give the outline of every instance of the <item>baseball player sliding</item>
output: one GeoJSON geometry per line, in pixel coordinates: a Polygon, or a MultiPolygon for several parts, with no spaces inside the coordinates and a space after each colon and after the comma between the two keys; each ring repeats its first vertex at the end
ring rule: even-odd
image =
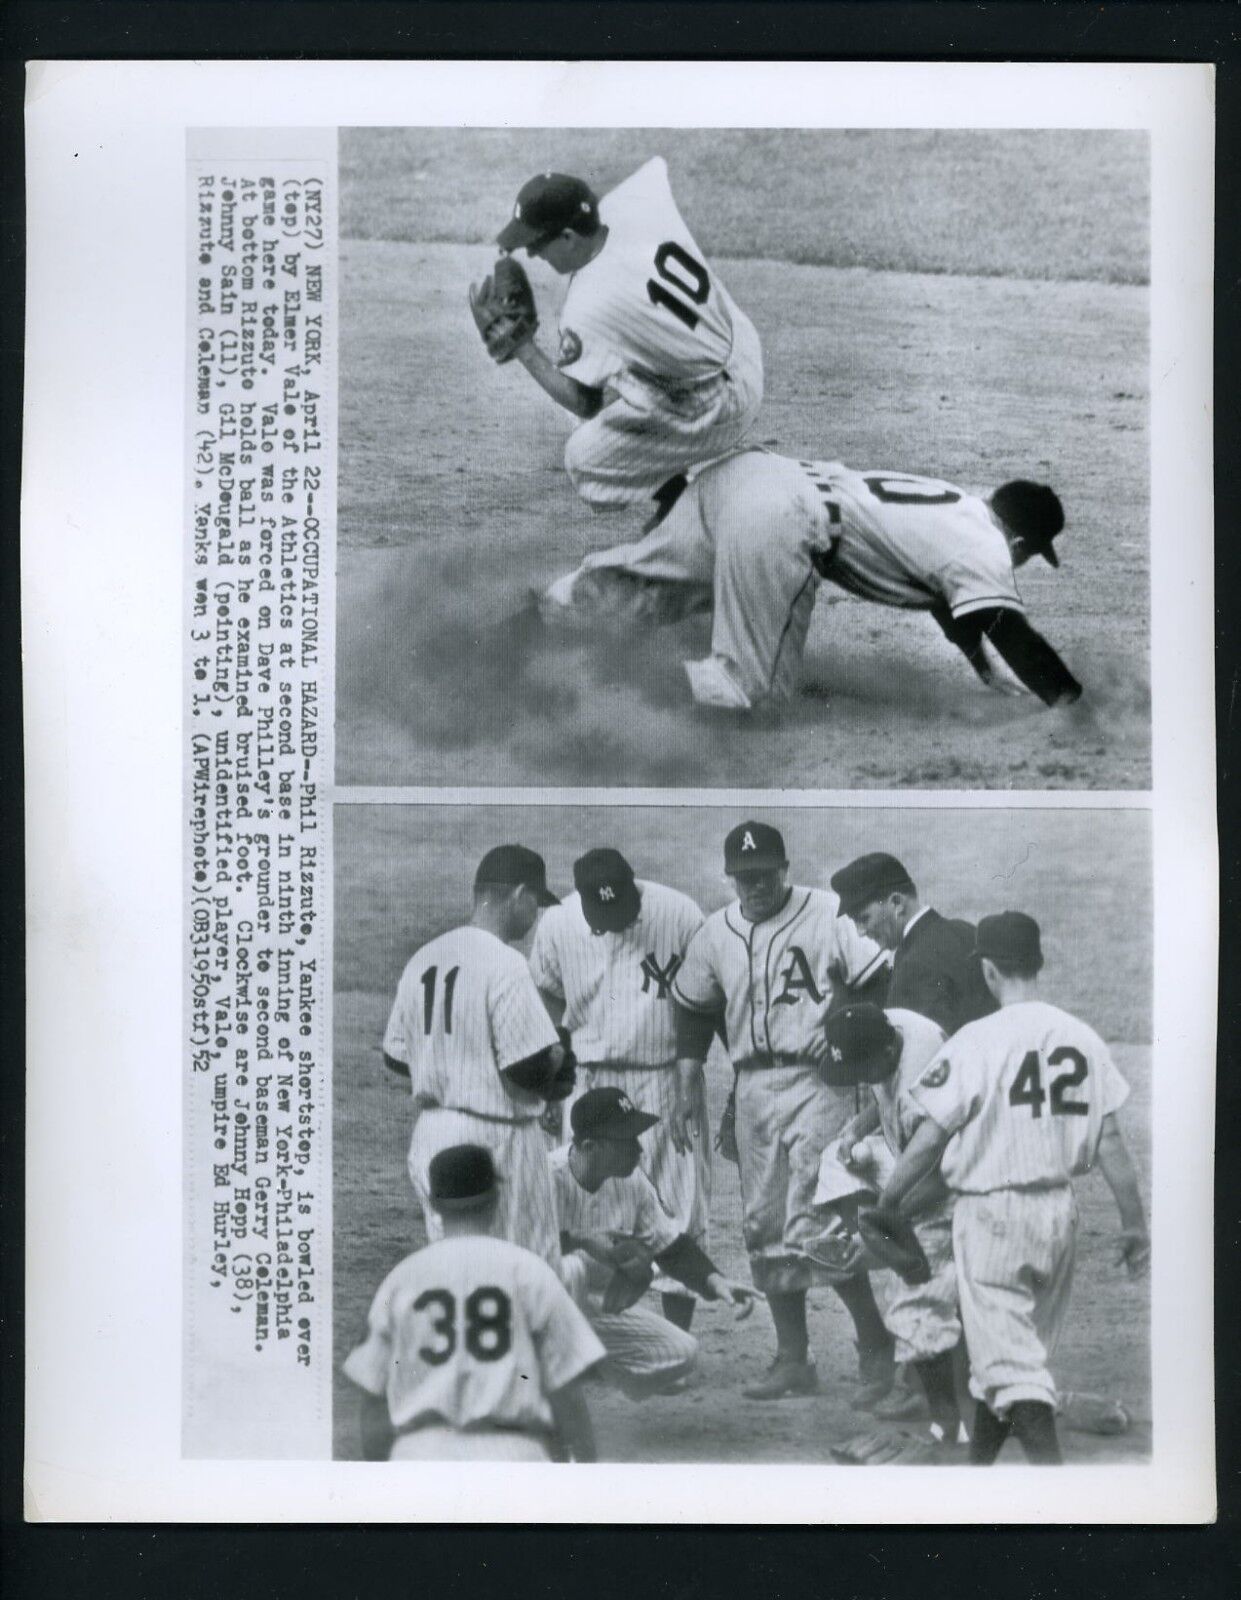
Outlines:
{"type": "Polygon", "coordinates": [[[651,1182],[639,1166],[641,1137],[657,1127],[657,1117],[635,1106],[623,1088],[592,1088],[574,1102],[571,1113],[572,1141],[551,1155],[561,1233],[562,1277],[608,1351],[605,1373],[635,1399],[676,1388],[691,1373],[697,1357],[697,1342],[688,1331],[638,1304],[656,1269],[707,1299],[736,1306],[739,1319],[748,1315],[761,1293],[724,1277],[700,1247],[665,1211],[651,1182]]]}
{"type": "Polygon", "coordinates": [[[839,991],[865,998],[886,986],[887,955],[840,915],[836,894],[788,884],[785,844],[776,828],[751,820],[734,828],[725,839],[724,868],[738,896],[734,903],[711,915],[693,938],[673,984],[681,1028],[679,1052],[684,1070],[700,1071],[716,1029],[721,1023],[736,1074],[736,1133],[743,1207],[743,1230],[755,1285],[767,1293],[778,1347],[770,1370],[744,1393],[755,1399],[814,1393],[818,1378],[809,1351],[805,1293],[812,1284],[831,1281],[854,1320],[858,1337],[861,1385],[868,1397],[880,1398],[894,1381],[893,1339],[882,1322],[865,1272],[843,1281],[814,1262],[805,1250],[820,1231],[813,1211],[820,1156],[853,1109],[852,1097],[825,1085],[818,1070],[824,1056],[823,1021],[839,991]]]}
{"type": "Polygon", "coordinates": [[[467,1142],[490,1149],[501,1180],[495,1220],[499,1235],[540,1255],[556,1270],[560,1263],[554,1199],[539,1119],[546,1101],[567,1097],[574,1084],[573,1056],[563,1047],[521,955],[510,947],[531,931],[541,907],[558,903],[547,888],[543,858],[519,845],[501,845],[486,853],[476,872],[472,921],[422,946],[409,961],[400,981],[383,1044],[385,1065],[409,1080],[416,1113],[408,1163],[411,1180],[421,1203],[429,1237],[438,1238],[440,1222],[428,1188],[429,1164],[438,1151],[467,1142]]]}
{"type": "Polygon", "coordinates": [[[471,308],[490,353],[500,362],[515,356],[549,397],[581,420],[566,445],[565,465],[576,490],[595,510],[616,509],[655,497],[657,519],[671,504],[690,470],[740,444],[761,403],[763,376],[759,336],[706,261],[676,208],[663,158],[654,158],[601,200],[580,178],[554,173],[539,174],[524,185],[497,244],[505,253],[524,249],[570,281],[560,314],[558,358],[553,362],[533,342],[538,323],[533,293],[518,262],[506,256],[483,286],[471,288],[471,308]]]}
{"type": "Polygon", "coordinates": [[[915,1191],[938,1167],[955,1200],[952,1243],[975,1408],[970,1461],[993,1463],[1010,1433],[1015,1433],[1031,1463],[1048,1464],[1061,1461],[1055,1421],[1056,1387],[1048,1366],[1065,1322],[1073,1272],[1077,1215],[1071,1179],[1098,1165],[1118,1205],[1122,1226],[1120,1258],[1134,1277],[1148,1270],[1150,1245],[1136,1175],[1116,1117],[1129,1092],[1101,1038],[1086,1024],[1039,998],[1037,980],[1043,961],[1039,924],[1021,912],[1007,912],[981,919],[976,937],[985,979],[1001,1009],[966,1026],[934,1057],[908,1092],[922,1118],[883,1188],[877,1207],[880,1219],[897,1219],[915,1203],[915,1191]]]}
{"type": "Polygon", "coordinates": [[[501,1197],[490,1150],[477,1144],[442,1149],[429,1164],[428,1200],[440,1221],[439,1240],[407,1257],[385,1277],[370,1308],[367,1338],[347,1358],[343,1371],[363,1391],[362,1424],[364,1456],[369,1460],[476,1459],[541,1462],[555,1456],[593,1462],[597,1455],[590,1415],[580,1391],[580,1380],[605,1357],[603,1346],[550,1267],[529,1252],[493,1235],[501,1197]]]}
{"type": "MultiPolygon", "coordinates": [[[[681,892],[635,877],[629,862],[614,848],[587,851],[574,865],[575,892],[540,918],[530,957],[533,975],[554,1020],[569,1030],[581,1086],[622,1088],[632,1101],[655,1110],[641,1141],[641,1167],[677,1228],[706,1250],[710,1197],[710,1147],[707,1138],[691,1139],[686,1128],[705,1126],[705,1088],[701,1071],[682,1077],[676,1063],[676,1022],[670,986],[703,919],[698,906],[681,892]]],[[[695,1301],[680,1282],[659,1279],[665,1315],[683,1329],[690,1327],[695,1301]]]]}
{"type": "Polygon", "coordinates": [[[1050,487],[1019,479],[983,497],[946,482],[885,470],[852,471],[838,462],[808,462],[751,449],[703,469],[661,523],[637,542],[589,555],[577,570],[553,582],[541,603],[545,619],[573,623],[614,615],[633,621],[673,622],[697,610],[713,613],[711,655],[685,664],[693,700],[704,707],[740,713],[783,704],[795,690],[817,591],[824,578],[867,600],[899,609],[928,611],[985,684],[999,687],[990,653],[997,652],[1024,686],[1049,705],[1073,703],[1083,687],[1027,619],[1014,572],[1036,555],[1058,567],[1054,541],[1064,527],[1063,507],[1050,487]]]}

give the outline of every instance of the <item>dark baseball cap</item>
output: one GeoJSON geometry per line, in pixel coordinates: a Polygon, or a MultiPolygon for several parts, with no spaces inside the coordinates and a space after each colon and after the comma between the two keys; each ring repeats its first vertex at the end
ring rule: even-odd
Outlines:
{"type": "Polygon", "coordinates": [[[740,824],[727,835],[724,846],[725,872],[730,875],[749,870],[762,870],[789,865],[783,837],[776,828],[760,822],[748,821],[740,824]]]}
{"type": "Polygon", "coordinates": [[[851,917],[868,905],[897,890],[913,891],[914,885],[904,865],[892,855],[880,851],[858,857],[833,875],[829,883],[841,901],[840,908],[843,914],[851,917]]]}
{"type": "Polygon", "coordinates": [[[627,1140],[637,1137],[659,1121],[659,1116],[636,1109],[625,1091],[618,1087],[603,1087],[587,1091],[573,1103],[570,1115],[571,1130],[575,1138],[594,1138],[608,1140],[627,1140]]]}
{"type": "Polygon", "coordinates": [[[496,1191],[497,1177],[492,1156],[487,1148],[475,1145],[460,1145],[441,1150],[431,1160],[429,1166],[429,1186],[431,1203],[439,1211],[461,1211],[481,1207],[491,1200],[496,1191]]]}
{"type": "Polygon", "coordinates": [[[1065,526],[1065,516],[1061,500],[1050,486],[1027,480],[1012,480],[994,491],[990,498],[992,508],[1012,531],[1022,537],[1032,550],[1054,567],[1060,564],[1052,543],[1065,526]]]}
{"type": "Polygon", "coordinates": [[[576,861],[573,868],[574,884],[580,896],[584,918],[595,933],[622,931],[634,921],[641,907],[641,899],[631,866],[621,853],[612,848],[600,847],[589,851],[576,861]]]}
{"type": "Polygon", "coordinates": [[[554,237],[570,226],[583,233],[594,233],[598,218],[598,203],[595,194],[581,179],[563,174],[548,172],[533,177],[519,191],[511,219],[495,239],[499,249],[509,252],[524,247],[528,249],[554,237]]]}
{"type": "Polygon", "coordinates": [[[977,927],[976,950],[979,957],[987,957],[1000,962],[1010,962],[1025,969],[1037,971],[1044,965],[1039,924],[1027,914],[1015,911],[1004,911],[981,919],[977,927]]]}
{"type": "Polygon", "coordinates": [[[873,1083],[887,1079],[898,1064],[890,1050],[899,1036],[882,1008],[871,1003],[859,1003],[838,1009],[827,1016],[824,1028],[829,1057],[819,1070],[824,1081],[831,1087],[851,1087],[861,1083],[873,1083]]]}
{"type": "Polygon", "coordinates": [[[485,886],[510,887],[525,885],[535,891],[539,904],[545,907],[559,904],[558,898],[550,892],[546,884],[546,868],[542,857],[536,852],[520,845],[507,844],[495,847],[486,853],[479,865],[475,877],[475,890],[485,886]]]}

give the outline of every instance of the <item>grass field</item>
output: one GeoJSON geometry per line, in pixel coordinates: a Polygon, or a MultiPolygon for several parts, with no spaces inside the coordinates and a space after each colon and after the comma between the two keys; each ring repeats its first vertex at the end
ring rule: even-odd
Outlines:
{"type": "MultiPolygon", "coordinates": [[[[336,813],[336,869],[334,1129],[335,1367],[363,1330],[368,1300],[386,1271],[423,1238],[404,1166],[411,1119],[407,1092],[383,1069],[380,1042],[397,979],[414,948],[467,916],[472,867],[487,847],[503,839],[520,839],[545,854],[553,887],[569,884],[572,860],[592,845],[609,843],[625,851],[638,873],[682,887],[710,911],[728,899],[721,871],[722,837],[738,815],[695,808],[459,808],[341,805],[336,813]]],[[[798,881],[817,882],[860,851],[886,847],[902,857],[930,900],[947,913],[972,917],[1009,906],[1030,910],[1044,927],[1046,995],[1089,1021],[1108,1040],[1133,1091],[1125,1117],[1149,1204],[1151,958],[1148,818],[1140,812],[764,809],[760,815],[782,827],[798,881]]],[[[771,1355],[770,1327],[763,1313],[740,1325],[709,1307],[700,1313],[701,1377],[686,1395],[635,1406],[609,1393],[594,1401],[603,1456],[611,1460],[824,1461],[828,1446],[859,1427],[847,1404],[853,1363],[846,1318],[826,1292],[813,1295],[812,1334],[824,1386],[818,1398],[766,1407],[741,1400],[738,1389],[771,1355]]],[[[1135,1459],[1150,1451],[1149,1310],[1146,1287],[1131,1285],[1112,1262],[1116,1217],[1103,1181],[1093,1176],[1082,1182],[1077,1288],[1056,1372],[1063,1387],[1121,1397],[1135,1418],[1132,1431],[1117,1440],[1067,1434],[1066,1453],[1072,1460],[1135,1459]]],[[[711,1252],[724,1270],[745,1277],[735,1168],[716,1162],[711,1252]]],[[[338,1375],[335,1436],[338,1456],[357,1456],[356,1396],[338,1375]]],[[[723,1058],[708,1068],[713,1126],[731,1077],[723,1058]]]]}
{"type": "MultiPolygon", "coordinates": [[[[343,136],[342,330],[338,595],[338,774],[342,783],[822,787],[1148,787],[1147,149],[1142,135],[1083,133],[356,130],[343,136]],[[563,645],[519,662],[486,642],[527,591],[635,531],[628,518],[591,518],[561,469],[568,419],[516,368],[494,369],[475,337],[463,289],[489,268],[492,238],[524,177],[549,165],[580,171],[604,190],[655,151],[665,155],[689,227],[763,337],[767,391],[756,437],[787,453],[945,476],[971,487],[1031,475],[1055,483],[1069,512],[1060,573],[1033,562],[1020,578],[1033,617],[1087,685],[1094,714],[1048,714],[1032,699],[985,694],[929,620],[823,594],[812,626],[804,692],[783,727],[722,732],[692,717],[679,662],[706,649],[703,619],[629,641],[623,651],[563,645]]],[[[536,276],[545,325],[553,325],[558,284],[536,276]]]]}

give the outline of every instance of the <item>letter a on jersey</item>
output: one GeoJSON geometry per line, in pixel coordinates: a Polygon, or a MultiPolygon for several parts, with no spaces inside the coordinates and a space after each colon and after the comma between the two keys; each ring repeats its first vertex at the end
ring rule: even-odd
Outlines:
{"type": "Polygon", "coordinates": [[[800,997],[800,991],[805,991],[816,1003],[821,1004],[825,997],[816,985],[811,967],[803,950],[799,946],[791,945],[789,951],[789,962],[783,973],[783,987],[773,1003],[782,1004],[796,1004],[800,997]]]}

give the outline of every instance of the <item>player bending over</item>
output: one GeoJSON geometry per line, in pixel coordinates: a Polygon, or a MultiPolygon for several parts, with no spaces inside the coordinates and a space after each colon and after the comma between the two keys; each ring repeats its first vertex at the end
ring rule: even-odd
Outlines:
{"type": "Polygon", "coordinates": [[[640,1165],[640,1137],[660,1119],[635,1107],[622,1088],[606,1087],[589,1090],[572,1105],[572,1141],[551,1155],[558,1210],[564,1281],[606,1348],[609,1357],[603,1372],[634,1399],[676,1388],[690,1373],[696,1361],[697,1341],[688,1331],[637,1303],[653,1282],[655,1269],[705,1299],[727,1302],[744,1318],[763,1295],[722,1275],[705,1253],[663,1208],[656,1190],[640,1165]]]}
{"type": "Polygon", "coordinates": [[[1083,687],[1027,618],[1014,573],[1035,555],[1058,567],[1053,541],[1064,528],[1063,507],[1050,487],[1015,479],[983,498],[943,481],[887,471],[854,472],[838,462],[806,462],[750,449],[702,470],[659,525],[635,543],[589,555],[576,571],[553,582],[541,603],[545,618],[572,622],[615,615],[631,620],[672,623],[697,610],[713,614],[711,655],[685,664],[694,702],[709,708],[739,712],[785,704],[796,689],[817,591],[825,579],[862,598],[897,609],[928,611],[986,685],[997,685],[991,651],[1004,660],[1023,685],[1050,706],[1073,703],[1083,687]]]}
{"type": "Polygon", "coordinates": [[[470,1459],[529,1461],[597,1459],[593,1428],[579,1382],[605,1355],[603,1346],[552,1270],[531,1252],[493,1235],[499,1186],[489,1150],[468,1144],[439,1152],[430,1163],[429,1191],[443,1237],[405,1258],[383,1281],[370,1308],[367,1338],[346,1358],[344,1373],[363,1390],[361,1417],[364,1456],[369,1460],[470,1459]]]}
{"type": "Polygon", "coordinates": [[[538,324],[533,292],[520,265],[507,255],[481,287],[471,287],[471,308],[489,351],[498,362],[515,357],[553,400],[580,419],[566,446],[565,465],[576,491],[596,510],[616,509],[655,497],[657,519],[682,489],[686,472],[740,444],[762,402],[762,358],[758,335],[707,263],[676,208],[663,159],[655,157],[600,201],[581,179],[551,172],[538,175],[522,187],[509,222],[495,241],[505,253],[523,249],[570,280],[559,318],[559,357],[551,361],[533,341],[538,324]]]}

